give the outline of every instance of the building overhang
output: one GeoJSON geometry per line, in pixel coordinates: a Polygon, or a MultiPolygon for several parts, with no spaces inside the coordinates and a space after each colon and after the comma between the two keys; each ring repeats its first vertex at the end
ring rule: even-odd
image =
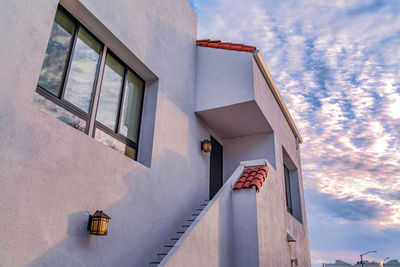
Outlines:
{"type": "Polygon", "coordinates": [[[248,135],[272,132],[273,130],[269,121],[271,114],[268,115],[263,112],[260,105],[263,101],[261,96],[265,94],[265,90],[270,90],[282,113],[294,135],[298,142],[302,144],[302,139],[298,130],[282,98],[260,53],[253,47],[240,44],[223,43],[219,41],[200,40],[197,44],[197,70],[196,93],[196,102],[195,113],[205,121],[211,129],[217,133],[222,138],[230,138],[248,135]]]}
{"type": "Polygon", "coordinates": [[[213,131],[217,133],[220,138],[233,138],[243,136],[272,132],[272,129],[255,101],[249,101],[247,102],[240,103],[196,112],[197,115],[202,118],[213,131]]]}

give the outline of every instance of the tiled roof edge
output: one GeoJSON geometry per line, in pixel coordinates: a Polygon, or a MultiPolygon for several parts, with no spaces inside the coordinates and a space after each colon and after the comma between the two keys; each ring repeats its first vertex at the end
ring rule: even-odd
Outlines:
{"type": "Polygon", "coordinates": [[[257,193],[258,192],[259,192],[268,175],[268,173],[269,169],[267,164],[256,167],[246,167],[243,171],[241,175],[236,181],[232,188],[233,191],[237,190],[255,188],[257,193]]]}
{"type": "Polygon", "coordinates": [[[197,40],[197,43],[196,41],[197,46],[207,47],[221,49],[237,51],[254,53],[255,50],[256,52],[256,47],[254,46],[242,44],[237,43],[223,42],[220,40],[216,40],[205,39],[201,40],[197,40]]]}

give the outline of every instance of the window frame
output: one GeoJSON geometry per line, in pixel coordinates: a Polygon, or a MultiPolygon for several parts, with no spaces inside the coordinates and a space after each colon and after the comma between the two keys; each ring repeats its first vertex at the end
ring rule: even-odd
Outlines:
{"type": "Polygon", "coordinates": [[[70,45],[63,72],[62,77],[60,84],[60,90],[59,96],[57,96],[41,86],[40,87],[39,82],[36,87],[36,92],[42,96],[55,103],[74,115],[86,121],[86,127],[84,133],[89,135],[90,123],[93,111],[94,103],[94,99],[98,81],[99,83],[99,74],[101,66],[101,62],[103,55],[105,45],[93,34],[82,24],[69,13],[65,8],[58,4],[57,10],[64,13],[76,26],[73,33],[72,37],[72,41],[70,45]],[[93,84],[89,109],[87,113],[81,109],[70,102],[64,99],[64,95],[66,90],[66,81],[69,76],[70,71],[75,48],[78,37],[79,30],[80,28],[89,33],[100,45],[100,49],[99,56],[96,67],[96,71],[93,84]]]}
{"type": "MultiPolygon", "coordinates": [[[[114,131],[103,124],[96,119],[97,115],[100,98],[102,87],[102,83],[103,79],[101,79],[99,88],[98,93],[99,97],[97,98],[96,107],[96,113],[94,117],[94,122],[92,134],[92,137],[95,138],[96,130],[98,128],[102,131],[121,142],[131,147],[136,150],[135,156],[135,160],[137,160],[139,143],[140,135],[140,129],[142,117],[143,109],[144,98],[145,86],[145,80],[143,79],[125,63],[111,50],[106,47],[106,52],[104,56],[105,58],[109,54],[119,63],[124,67],[124,73],[122,83],[121,94],[118,105],[119,105],[117,118],[118,116],[116,131],[114,131]],[[143,84],[142,91],[143,91],[142,96],[140,100],[141,106],[139,117],[137,138],[137,142],[135,142],[124,135],[120,134],[120,129],[122,117],[122,110],[124,106],[124,101],[126,90],[126,77],[129,71],[133,73],[143,84]]],[[[104,63],[102,75],[103,77],[106,63],[104,63]]]]}
{"type": "Polygon", "coordinates": [[[286,208],[288,212],[292,215],[293,215],[293,208],[292,193],[290,177],[290,171],[286,164],[283,164],[284,170],[285,189],[286,197],[286,208]]]}
{"type": "Polygon", "coordinates": [[[95,133],[97,128],[119,141],[132,148],[135,149],[135,161],[137,161],[140,136],[140,132],[143,112],[143,107],[146,83],[146,81],[141,77],[112,51],[109,48],[106,44],[101,41],[60,4],[59,4],[56,12],[60,11],[70,19],[75,25],[64,68],[59,89],[60,91],[58,96],[41,86],[37,83],[35,92],[86,122],[86,127],[83,132],[87,135],[95,139],[95,133]],[[66,90],[66,86],[70,71],[74,54],[79,31],[81,28],[93,37],[95,41],[100,44],[100,50],[95,73],[88,113],[84,111],[70,102],[64,99],[64,95],[66,90]],[[117,127],[116,132],[96,120],[105,66],[106,66],[105,60],[108,53],[124,67],[124,74],[122,83],[121,94],[118,105],[119,105],[117,121],[117,127]],[[124,100],[126,89],[126,77],[129,71],[138,79],[142,82],[142,95],[140,101],[140,107],[136,142],[119,133],[122,117],[122,113],[124,105],[124,100]],[[93,128],[91,126],[93,122],[93,128]]]}

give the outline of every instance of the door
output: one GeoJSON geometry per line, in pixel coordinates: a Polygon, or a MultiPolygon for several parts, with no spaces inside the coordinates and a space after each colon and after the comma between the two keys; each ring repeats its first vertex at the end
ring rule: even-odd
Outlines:
{"type": "Polygon", "coordinates": [[[211,136],[211,140],[212,150],[210,157],[210,200],[212,199],[222,186],[223,184],[222,178],[223,162],[223,148],[221,144],[211,136]]]}

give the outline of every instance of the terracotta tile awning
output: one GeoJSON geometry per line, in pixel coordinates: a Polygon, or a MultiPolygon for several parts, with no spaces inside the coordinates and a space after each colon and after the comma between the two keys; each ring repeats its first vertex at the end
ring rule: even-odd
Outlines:
{"type": "Polygon", "coordinates": [[[222,49],[239,51],[248,52],[254,52],[257,48],[254,46],[247,45],[235,43],[226,42],[222,42],[219,40],[215,40],[205,39],[203,40],[197,40],[197,46],[209,47],[214,48],[222,49]]]}
{"type": "Polygon", "coordinates": [[[250,188],[254,186],[256,188],[257,192],[259,191],[263,183],[267,177],[268,171],[268,167],[269,166],[265,165],[263,166],[252,168],[246,168],[241,176],[237,181],[234,187],[233,186],[233,190],[245,189],[250,188]]]}

